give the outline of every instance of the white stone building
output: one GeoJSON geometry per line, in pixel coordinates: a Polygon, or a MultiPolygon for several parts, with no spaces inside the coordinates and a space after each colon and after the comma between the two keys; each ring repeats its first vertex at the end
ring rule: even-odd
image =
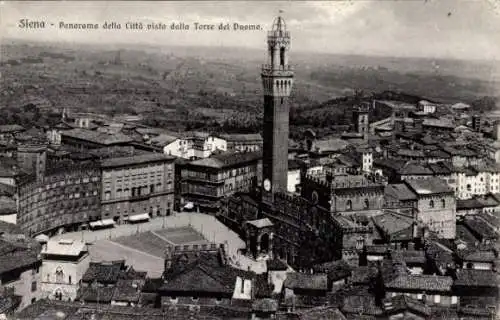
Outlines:
{"type": "Polygon", "coordinates": [[[41,286],[43,297],[50,299],[68,301],[72,301],[76,298],[80,280],[85,272],[89,268],[90,259],[86,243],[79,241],[61,239],[60,241],[49,240],[42,251],[41,286]]]}

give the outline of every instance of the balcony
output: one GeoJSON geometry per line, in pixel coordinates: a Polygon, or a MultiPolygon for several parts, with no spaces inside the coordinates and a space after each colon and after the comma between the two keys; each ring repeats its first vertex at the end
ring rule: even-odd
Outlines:
{"type": "Polygon", "coordinates": [[[269,72],[276,71],[289,72],[293,71],[293,67],[290,65],[276,65],[266,64],[262,64],[262,72],[269,72]]]}
{"type": "Polygon", "coordinates": [[[282,38],[290,38],[290,33],[289,31],[271,30],[267,32],[268,39],[269,38],[275,38],[273,39],[282,38]]]}

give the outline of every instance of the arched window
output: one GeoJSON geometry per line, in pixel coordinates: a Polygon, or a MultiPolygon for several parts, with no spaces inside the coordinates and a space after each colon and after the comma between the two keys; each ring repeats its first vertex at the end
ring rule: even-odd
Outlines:
{"type": "Polygon", "coordinates": [[[470,192],[471,190],[471,185],[469,184],[467,184],[466,188],[468,189],[466,190],[470,192]]]}
{"type": "Polygon", "coordinates": [[[369,201],[370,200],[366,199],[364,201],[364,209],[369,209],[369,201]]]}
{"type": "Polygon", "coordinates": [[[434,201],[432,200],[430,200],[429,205],[430,208],[434,208],[434,201]]]}
{"type": "Polygon", "coordinates": [[[61,267],[58,267],[56,270],[56,274],[55,272],[56,278],[56,282],[59,283],[63,283],[64,281],[64,275],[63,271],[61,267]]]}
{"type": "Polygon", "coordinates": [[[280,65],[285,65],[285,49],[286,48],[282,47],[280,49],[280,65]]]}
{"type": "Polygon", "coordinates": [[[346,210],[352,210],[352,202],[351,200],[347,200],[346,205],[346,210]]]}
{"type": "Polygon", "coordinates": [[[443,209],[444,208],[446,207],[446,203],[445,199],[441,199],[441,203],[443,209]]]}

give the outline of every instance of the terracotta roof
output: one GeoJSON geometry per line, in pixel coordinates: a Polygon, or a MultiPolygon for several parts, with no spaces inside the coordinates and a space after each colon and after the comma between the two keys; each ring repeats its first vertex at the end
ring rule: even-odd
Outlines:
{"type": "Polygon", "coordinates": [[[409,217],[400,214],[389,212],[384,213],[384,214],[372,217],[374,224],[386,234],[391,235],[407,229],[413,226],[413,219],[409,217]]]}
{"type": "Polygon", "coordinates": [[[420,301],[404,295],[399,295],[389,299],[384,302],[384,309],[386,313],[391,314],[403,312],[407,310],[423,315],[427,317],[431,315],[431,308],[420,301]]]}
{"type": "Polygon", "coordinates": [[[468,244],[469,246],[473,246],[480,241],[470,232],[468,228],[461,224],[457,224],[456,227],[456,238],[457,240],[461,240],[468,244]]]}
{"type": "Polygon", "coordinates": [[[351,273],[352,268],[343,260],[335,260],[337,261],[332,261],[320,264],[314,265],[313,269],[315,273],[324,273],[328,275],[328,281],[335,281],[349,277],[351,273]]]}
{"type": "Polygon", "coordinates": [[[400,250],[402,251],[397,251],[400,253],[403,260],[406,264],[422,264],[426,263],[425,251],[415,250],[400,250]]]}
{"type": "Polygon", "coordinates": [[[159,153],[150,153],[148,154],[144,154],[127,157],[122,157],[106,159],[101,161],[101,166],[104,168],[117,167],[135,165],[139,164],[143,164],[157,162],[161,162],[172,161],[175,159],[174,157],[159,153]]]}
{"type": "Polygon", "coordinates": [[[19,225],[14,224],[10,223],[0,220],[0,234],[4,234],[2,233],[9,234],[13,234],[11,235],[18,234],[24,234],[23,230],[21,229],[19,225]]]}
{"type": "Polygon", "coordinates": [[[267,298],[263,299],[258,299],[252,303],[252,310],[255,311],[264,312],[268,313],[271,312],[275,312],[277,311],[279,306],[277,301],[273,299],[267,298]]]}
{"type": "Polygon", "coordinates": [[[79,287],[77,294],[76,301],[94,302],[103,303],[110,303],[117,288],[115,287],[92,287],[79,287]]]}
{"type": "Polygon", "coordinates": [[[345,298],[341,311],[345,314],[356,314],[362,316],[381,316],[383,313],[383,309],[377,305],[376,300],[374,296],[366,295],[352,295],[345,298]]]}
{"type": "Polygon", "coordinates": [[[304,310],[297,312],[298,320],[345,320],[347,319],[338,308],[328,306],[324,307],[325,306],[319,306],[321,307],[316,307],[304,310]]]}
{"type": "Polygon", "coordinates": [[[445,119],[425,119],[423,123],[424,126],[436,127],[453,129],[456,127],[455,126],[452,121],[445,119]]]}
{"type": "Polygon", "coordinates": [[[456,202],[457,210],[475,209],[479,209],[484,208],[484,206],[481,202],[476,199],[457,199],[456,202]]]}
{"type": "Polygon", "coordinates": [[[486,222],[495,227],[500,227],[500,218],[497,213],[496,215],[484,212],[482,212],[477,215],[486,222]]]}
{"type": "Polygon", "coordinates": [[[315,141],[313,145],[314,149],[310,151],[321,153],[336,152],[344,149],[349,145],[346,141],[339,138],[329,138],[331,139],[317,140],[315,141]]]}
{"type": "Polygon", "coordinates": [[[493,195],[489,194],[482,197],[478,197],[477,200],[480,203],[485,207],[495,207],[500,205],[500,203],[493,195]]]}
{"type": "Polygon", "coordinates": [[[134,280],[118,280],[116,285],[116,289],[113,294],[112,299],[113,301],[117,301],[138,303],[140,299],[141,295],[141,288],[140,283],[134,280]]]}
{"type": "Polygon", "coordinates": [[[401,201],[410,200],[416,200],[417,198],[415,194],[412,190],[410,190],[406,184],[402,183],[397,183],[399,184],[390,184],[386,185],[384,193],[393,197],[401,201]]]}
{"type": "Polygon", "coordinates": [[[262,158],[262,154],[259,150],[258,152],[229,153],[225,153],[202,159],[193,161],[188,164],[195,166],[215,168],[219,169],[227,167],[242,165],[246,163],[258,161],[262,158]]]}
{"type": "Polygon", "coordinates": [[[413,150],[402,148],[401,148],[396,151],[396,154],[399,156],[405,157],[409,157],[424,158],[425,156],[424,152],[421,150],[413,150]]]}
{"type": "Polygon", "coordinates": [[[497,288],[499,284],[499,274],[491,270],[462,269],[458,269],[456,273],[456,278],[454,282],[454,286],[475,287],[482,287],[497,288]]]}
{"type": "Polygon", "coordinates": [[[3,195],[2,195],[0,191],[0,216],[3,215],[9,215],[17,213],[17,207],[16,202],[12,197],[3,195]]]}
{"type": "Polygon", "coordinates": [[[263,141],[262,136],[258,133],[254,133],[256,134],[220,134],[219,137],[227,141],[234,142],[252,142],[254,141],[261,142],[263,141]]]}
{"type": "Polygon", "coordinates": [[[97,144],[106,145],[120,144],[124,143],[128,143],[133,141],[133,139],[129,137],[122,133],[110,134],[102,132],[80,128],[76,128],[71,130],[61,132],[61,136],[67,136],[69,137],[92,142],[97,144]]]}
{"type": "Polygon", "coordinates": [[[372,279],[377,275],[378,271],[376,267],[372,266],[358,266],[360,267],[353,268],[351,276],[351,282],[355,285],[363,284],[367,284],[371,283],[372,279]]]}
{"type": "Polygon", "coordinates": [[[99,283],[116,283],[118,280],[121,272],[124,267],[124,261],[118,261],[114,262],[91,262],[88,269],[83,276],[82,279],[83,282],[93,282],[95,281],[99,283]]]}
{"type": "Polygon", "coordinates": [[[321,274],[317,275],[311,274],[307,274],[291,272],[292,273],[287,273],[287,277],[284,282],[283,286],[294,290],[298,289],[301,290],[321,290],[325,291],[328,289],[327,276],[326,274],[321,274]]]}
{"type": "Polygon", "coordinates": [[[255,273],[241,270],[225,265],[221,264],[216,254],[205,254],[195,253],[193,257],[185,259],[185,255],[178,256],[173,263],[173,270],[165,273],[166,283],[159,289],[162,291],[173,292],[216,292],[229,294],[233,292],[237,277],[248,280],[255,280],[255,273]]]}
{"type": "Polygon", "coordinates": [[[16,124],[8,124],[6,125],[0,125],[0,133],[12,133],[26,130],[23,126],[16,124]]]}
{"type": "Polygon", "coordinates": [[[151,143],[155,145],[162,146],[166,146],[175,141],[179,139],[179,137],[171,135],[165,134],[161,134],[157,136],[152,138],[151,139],[151,143]]]}
{"type": "Polygon", "coordinates": [[[190,311],[186,308],[180,308],[164,310],[156,308],[119,306],[90,303],[82,305],[79,301],[70,302],[43,300],[39,300],[24,309],[16,315],[16,318],[22,320],[63,319],[70,320],[86,320],[90,319],[101,320],[142,320],[146,319],[151,320],[182,320],[215,320],[226,319],[223,315],[228,315],[231,319],[238,320],[247,319],[247,314],[242,318],[242,312],[234,309],[217,307],[205,308],[198,312],[194,311],[190,311]]]}
{"type": "Polygon", "coordinates": [[[19,305],[21,301],[20,296],[4,295],[0,295],[0,314],[9,313],[15,310],[19,305]]]}
{"type": "Polygon", "coordinates": [[[293,159],[289,159],[288,162],[288,169],[289,171],[294,170],[298,170],[302,168],[302,163],[300,161],[293,159]]]}
{"type": "Polygon", "coordinates": [[[236,277],[231,280],[233,281],[220,281],[220,279],[213,277],[213,273],[210,269],[200,265],[197,266],[189,270],[188,270],[174,278],[167,281],[160,289],[161,291],[172,292],[199,292],[222,293],[230,293],[234,292],[234,288],[236,281],[236,277]]]}
{"type": "Polygon", "coordinates": [[[453,278],[446,276],[424,275],[402,275],[397,277],[392,281],[384,285],[388,289],[411,290],[431,291],[440,292],[449,292],[453,283],[453,278]]]}
{"type": "Polygon", "coordinates": [[[498,235],[491,226],[490,226],[483,220],[477,217],[466,217],[463,222],[464,225],[468,228],[476,235],[480,235],[482,237],[480,238],[489,239],[497,239],[498,235]]]}
{"type": "Polygon", "coordinates": [[[415,192],[419,195],[425,195],[443,193],[449,193],[454,192],[447,184],[444,180],[437,178],[429,178],[427,179],[421,179],[423,180],[416,179],[406,180],[405,183],[415,192]]]}
{"type": "Polygon", "coordinates": [[[472,248],[467,250],[458,251],[457,255],[464,261],[481,262],[488,262],[492,263],[496,260],[497,256],[493,250],[479,250],[476,248],[472,248]]]}
{"type": "Polygon", "coordinates": [[[15,245],[15,244],[2,240],[0,240],[0,275],[17,269],[30,268],[35,268],[33,267],[42,260],[39,257],[37,248],[32,249],[15,245]]]}

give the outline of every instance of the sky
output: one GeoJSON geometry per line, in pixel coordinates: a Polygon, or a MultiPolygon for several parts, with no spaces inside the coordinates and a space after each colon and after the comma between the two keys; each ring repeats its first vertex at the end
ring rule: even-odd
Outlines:
{"type": "Polygon", "coordinates": [[[252,1],[168,1],[164,2],[102,1],[49,1],[30,2],[0,1],[0,37],[29,40],[89,43],[126,43],[134,45],[147,44],[163,46],[188,45],[264,48],[266,39],[266,32],[271,26],[274,18],[281,11],[292,37],[292,50],[342,54],[381,55],[386,56],[500,60],[500,0],[379,0],[375,1],[353,0],[349,1],[252,1]],[[163,23],[169,26],[174,22],[190,24],[190,31],[149,31],[125,30],[125,22],[163,23]],[[204,24],[232,23],[261,25],[262,31],[194,31],[192,25],[196,22],[204,24]],[[66,30],[58,28],[60,23],[94,23],[115,22],[121,24],[122,30],[66,30]],[[26,19],[55,24],[42,29],[29,29],[19,28],[19,19],[26,19]]]}

